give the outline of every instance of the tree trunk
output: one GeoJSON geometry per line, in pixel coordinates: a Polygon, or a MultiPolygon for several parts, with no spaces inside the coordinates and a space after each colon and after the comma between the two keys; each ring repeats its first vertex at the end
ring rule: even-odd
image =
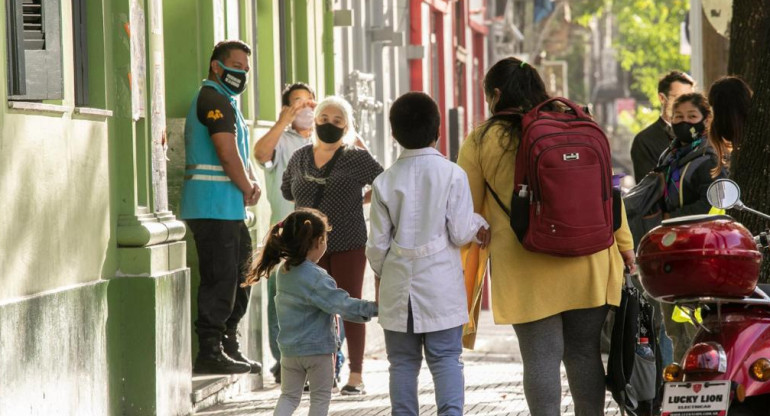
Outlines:
{"type": "MultiPolygon", "coordinates": [[[[741,186],[741,198],[746,205],[763,212],[770,214],[770,126],[770,31],[770,0],[763,0],[764,7],[753,1],[737,1],[733,3],[733,17],[731,27],[730,57],[729,68],[731,74],[742,75],[755,92],[745,129],[745,135],[740,146],[733,154],[731,172],[732,178],[741,186]]],[[[770,222],[750,213],[742,212],[732,212],[739,221],[748,227],[753,234],[769,228],[770,222]]],[[[763,263],[761,281],[770,281],[770,261],[763,263]]]]}
{"type": "Polygon", "coordinates": [[[729,59],[729,46],[730,40],[719,34],[706,19],[706,10],[702,10],[702,20],[703,54],[704,68],[703,79],[697,80],[706,91],[714,81],[728,72],[727,67],[729,59]]]}
{"type": "Polygon", "coordinates": [[[754,82],[761,65],[766,63],[763,58],[767,57],[770,38],[770,33],[767,28],[770,17],[770,0],[749,1],[743,0],[733,0],[733,14],[730,26],[730,45],[728,71],[729,74],[740,76],[756,89],[754,82]]]}

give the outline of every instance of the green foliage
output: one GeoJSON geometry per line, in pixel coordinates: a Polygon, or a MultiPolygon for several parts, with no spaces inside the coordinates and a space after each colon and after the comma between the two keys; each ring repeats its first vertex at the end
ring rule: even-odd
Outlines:
{"type": "Polygon", "coordinates": [[[569,99],[579,103],[587,104],[589,99],[584,82],[584,70],[583,63],[584,57],[587,52],[585,46],[585,42],[581,33],[572,34],[573,39],[565,55],[559,58],[566,60],[568,71],[569,99]]]}
{"type": "Polygon", "coordinates": [[[593,16],[600,17],[604,12],[605,8],[605,4],[611,5],[611,0],[569,0],[572,15],[576,23],[584,27],[588,27],[590,20],[593,16]]]}
{"type": "Polygon", "coordinates": [[[618,51],[618,58],[622,68],[631,72],[633,79],[632,88],[644,93],[652,103],[656,102],[658,80],[662,74],[673,69],[689,70],[689,57],[679,53],[680,37],[680,24],[684,19],[689,7],[689,0],[671,0],[664,2],[653,0],[614,0],[614,11],[618,24],[619,38],[615,46],[618,51]]]}
{"type": "Polygon", "coordinates": [[[627,111],[622,111],[618,116],[618,123],[621,127],[627,129],[633,137],[644,128],[654,123],[658,119],[660,112],[648,107],[637,105],[635,114],[630,113],[627,111]]]}
{"type": "Polygon", "coordinates": [[[632,79],[631,88],[647,97],[652,104],[657,105],[657,84],[661,75],[673,69],[689,71],[689,56],[679,54],[680,38],[680,25],[689,9],[689,0],[572,0],[570,4],[576,17],[575,21],[587,27],[592,16],[601,16],[609,10],[613,13],[618,33],[614,46],[617,51],[620,64],[623,69],[630,72],[632,79]]]}

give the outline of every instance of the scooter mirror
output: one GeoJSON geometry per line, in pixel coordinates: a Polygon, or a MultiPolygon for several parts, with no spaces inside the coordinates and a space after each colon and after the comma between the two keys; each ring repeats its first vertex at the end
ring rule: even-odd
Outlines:
{"type": "Polygon", "coordinates": [[[712,206],[721,209],[728,209],[732,208],[740,202],[740,188],[734,181],[727,179],[718,179],[709,186],[707,193],[707,199],[712,206]]]}

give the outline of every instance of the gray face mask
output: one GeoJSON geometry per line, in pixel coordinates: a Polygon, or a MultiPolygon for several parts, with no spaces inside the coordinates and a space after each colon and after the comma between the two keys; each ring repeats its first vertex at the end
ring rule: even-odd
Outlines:
{"type": "Polygon", "coordinates": [[[293,123],[295,129],[300,130],[306,130],[311,128],[314,124],[314,111],[310,108],[306,107],[298,112],[296,116],[293,123]]]}

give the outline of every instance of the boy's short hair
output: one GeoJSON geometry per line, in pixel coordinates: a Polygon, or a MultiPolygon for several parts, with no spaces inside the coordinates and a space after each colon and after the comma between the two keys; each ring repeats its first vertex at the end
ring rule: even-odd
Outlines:
{"type": "Polygon", "coordinates": [[[392,135],[401,146],[407,149],[417,149],[430,146],[438,138],[441,119],[437,103],[429,96],[422,92],[409,92],[399,97],[392,105],[389,113],[392,135]]]}

